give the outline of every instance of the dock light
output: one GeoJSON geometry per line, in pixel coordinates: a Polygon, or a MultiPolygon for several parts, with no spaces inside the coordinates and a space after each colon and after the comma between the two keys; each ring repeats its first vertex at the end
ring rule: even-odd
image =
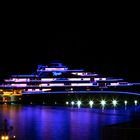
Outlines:
{"type": "Polygon", "coordinates": [[[117,104],[117,100],[113,100],[112,103],[115,108],[117,104]]]}
{"type": "Polygon", "coordinates": [[[91,108],[92,108],[92,107],[94,103],[93,101],[89,101],[89,104],[91,108]]]}
{"type": "Polygon", "coordinates": [[[103,106],[105,106],[106,102],[105,100],[101,100],[100,104],[103,106]]]}
{"type": "Polygon", "coordinates": [[[7,136],[3,136],[2,135],[1,140],[8,140],[10,138],[7,136]]]}
{"type": "Polygon", "coordinates": [[[136,100],[134,100],[135,107],[137,105],[138,101],[136,100]]]}
{"type": "Polygon", "coordinates": [[[106,101],[105,100],[101,100],[100,104],[101,104],[103,110],[106,104],[106,101]]]}
{"type": "Polygon", "coordinates": [[[81,102],[82,101],[77,101],[78,108],[79,106],[80,108],[81,102]]]}
{"type": "Polygon", "coordinates": [[[72,101],[71,104],[74,105],[74,101],[72,101]]]}
{"type": "Polygon", "coordinates": [[[66,101],[66,105],[70,104],[68,103],[70,102],[66,101]]]}
{"type": "Polygon", "coordinates": [[[127,101],[126,99],[124,102],[125,106],[126,106],[128,102],[127,101]]]}

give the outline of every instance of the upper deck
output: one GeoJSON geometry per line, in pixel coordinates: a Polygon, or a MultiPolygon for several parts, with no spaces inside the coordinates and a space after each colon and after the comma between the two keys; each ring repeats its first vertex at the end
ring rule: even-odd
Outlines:
{"type": "Polygon", "coordinates": [[[47,65],[38,65],[37,70],[31,74],[14,75],[10,76],[13,78],[33,78],[46,77],[50,78],[53,77],[57,77],[55,76],[60,77],[58,76],[62,77],[60,76],[64,77],[62,76],[68,77],[66,76],[71,77],[99,77],[99,75],[95,73],[88,72],[84,72],[84,69],[70,69],[66,66],[61,63],[51,63],[47,65]]]}
{"type": "Polygon", "coordinates": [[[83,87],[94,86],[92,87],[98,86],[99,88],[102,87],[109,87],[128,86],[133,86],[133,84],[128,82],[124,82],[122,78],[117,78],[107,77],[97,74],[93,72],[88,72],[83,69],[70,69],[66,66],[61,63],[51,63],[47,65],[38,65],[38,66],[35,72],[31,74],[13,75],[8,79],[4,79],[4,83],[0,86],[0,89],[13,88],[18,88],[22,89],[29,88],[40,88],[59,87],[75,87],[80,86],[78,87],[83,87]]]}

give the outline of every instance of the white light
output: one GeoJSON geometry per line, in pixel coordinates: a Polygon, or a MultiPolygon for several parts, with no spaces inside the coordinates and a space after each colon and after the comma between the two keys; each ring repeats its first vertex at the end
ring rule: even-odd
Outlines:
{"type": "Polygon", "coordinates": [[[127,105],[127,101],[125,99],[124,104],[127,105]]]}
{"type": "Polygon", "coordinates": [[[102,106],[105,106],[106,102],[105,100],[101,100],[101,102],[100,102],[102,106]]]}
{"type": "Polygon", "coordinates": [[[93,101],[89,101],[89,104],[92,106],[94,102],[93,101]]]}
{"type": "Polygon", "coordinates": [[[66,105],[70,104],[68,103],[70,102],[66,101],[66,105]]]}
{"type": "Polygon", "coordinates": [[[93,105],[93,101],[89,101],[89,104],[92,105],[93,105]]]}
{"type": "Polygon", "coordinates": [[[94,84],[90,83],[73,83],[70,85],[75,86],[92,86],[94,84]]]}
{"type": "Polygon", "coordinates": [[[74,105],[74,101],[72,101],[71,104],[74,105]]]}
{"type": "Polygon", "coordinates": [[[115,100],[113,100],[112,103],[114,107],[117,105],[117,101],[115,100]]]}
{"type": "Polygon", "coordinates": [[[102,109],[103,111],[106,104],[106,101],[105,100],[101,100],[100,105],[101,103],[102,109]]]}
{"type": "Polygon", "coordinates": [[[126,99],[124,102],[125,106],[126,106],[128,102],[127,101],[126,99]]]}
{"type": "Polygon", "coordinates": [[[137,105],[138,101],[136,100],[134,100],[135,105],[137,105]]]}
{"type": "Polygon", "coordinates": [[[92,108],[92,107],[94,103],[93,101],[89,101],[89,104],[91,108],[92,108]]]}
{"type": "Polygon", "coordinates": [[[80,106],[81,105],[81,101],[77,101],[77,105],[80,106]]]}

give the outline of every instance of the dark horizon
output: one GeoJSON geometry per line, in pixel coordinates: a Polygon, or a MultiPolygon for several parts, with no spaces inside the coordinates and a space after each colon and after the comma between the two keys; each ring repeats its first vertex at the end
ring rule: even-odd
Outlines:
{"type": "Polygon", "coordinates": [[[83,31],[81,32],[47,32],[46,35],[38,35],[40,32],[34,34],[32,33],[25,36],[25,33],[20,33],[12,36],[5,35],[2,46],[4,51],[0,52],[5,54],[0,56],[1,61],[0,64],[0,78],[4,78],[5,75],[9,75],[19,73],[23,74],[27,73],[31,73],[36,69],[38,64],[48,65],[46,64],[52,60],[61,60],[65,64],[73,68],[82,68],[90,71],[109,76],[123,77],[129,80],[134,80],[139,81],[139,70],[138,66],[139,62],[137,49],[135,45],[139,42],[134,36],[130,35],[134,32],[126,33],[122,35],[117,33],[120,31],[115,30],[113,34],[110,28],[109,33],[105,34],[105,31],[100,33],[96,31],[95,33],[83,31]]]}

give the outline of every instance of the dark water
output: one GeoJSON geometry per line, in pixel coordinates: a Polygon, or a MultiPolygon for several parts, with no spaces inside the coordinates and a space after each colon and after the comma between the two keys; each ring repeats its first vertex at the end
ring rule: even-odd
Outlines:
{"type": "Polygon", "coordinates": [[[103,112],[101,109],[87,108],[82,108],[60,107],[52,107],[40,105],[12,105],[2,104],[4,105],[0,105],[0,126],[2,126],[2,122],[5,118],[8,119],[8,123],[14,127],[14,131],[17,138],[17,140],[100,140],[101,136],[101,132],[102,126],[106,125],[119,123],[121,122],[125,122],[133,119],[132,116],[133,111],[135,112],[140,109],[140,106],[136,107],[115,109],[105,109],[103,112]]]}

